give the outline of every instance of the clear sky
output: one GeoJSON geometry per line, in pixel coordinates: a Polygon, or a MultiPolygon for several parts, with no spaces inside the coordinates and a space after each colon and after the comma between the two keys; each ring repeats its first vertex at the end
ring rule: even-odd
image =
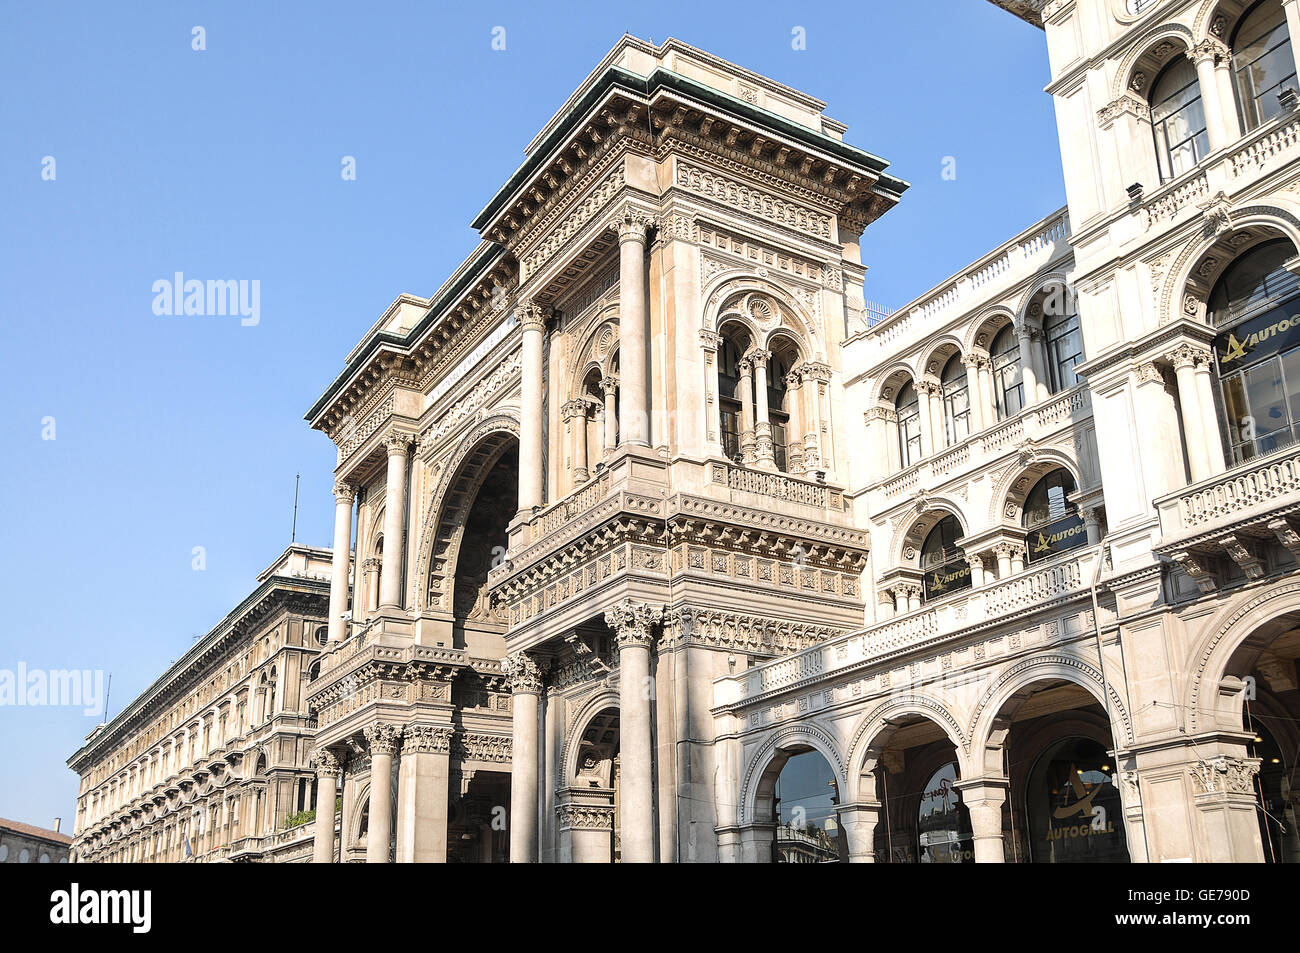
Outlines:
{"type": "MultiPolygon", "coordinates": [[[[902,202],[863,236],[868,299],[901,305],[1064,203],[1043,33],[984,1],[792,3],[312,3],[221,2],[39,3],[9,0],[0,7],[0,355],[0,496],[5,502],[0,588],[7,610],[0,636],[0,671],[86,669],[112,672],[111,714],[117,712],[253,589],[255,577],[289,542],[295,473],[302,473],[298,539],[331,544],[333,451],[301,416],[341,369],[345,354],[400,292],[432,294],[478,242],[468,223],[521,161],[523,147],[624,32],[660,41],[672,35],[829,102],[828,114],[849,124],[848,141],[891,161],[891,172],[913,183],[902,202]],[[259,321],[154,314],[154,282],[178,272],[192,278],[260,281],[259,321]],[[344,156],[355,157],[356,180],[341,177],[344,156]],[[804,28],[806,50],[791,48],[794,28],[804,28]],[[492,49],[495,27],[505,28],[505,50],[492,49]],[[945,156],[955,159],[955,179],[942,178],[945,156]],[[203,26],[205,50],[193,50],[195,26],[203,26]],[[207,568],[191,568],[201,545],[207,568]]],[[[0,706],[0,816],[46,825],[59,814],[71,828],[77,780],[64,763],[98,719],[73,708],[0,706]]]]}

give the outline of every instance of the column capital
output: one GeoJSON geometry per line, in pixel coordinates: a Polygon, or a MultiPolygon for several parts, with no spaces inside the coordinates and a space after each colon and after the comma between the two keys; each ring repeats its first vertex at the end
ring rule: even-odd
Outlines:
{"type": "Polygon", "coordinates": [[[864,413],[864,421],[868,423],[877,420],[881,420],[887,422],[897,422],[897,412],[894,408],[881,405],[877,405],[868,408],[864,413]]]}
{"type": "Polygon", "coordinates": [[[767,364],[771,357],[771,351],[759,348],[753,348],[746,356],[753,364],[756,367],[766,368],[767,364]]]}
{"type": "Polygon", "coordinates": [[[806,361],[799,365],[798,369],[804,379],[825,383],[829,383],[832,372],[831,368],[828,364],[818,361],[806,361]]]}
{"type": "Polygon", "coordinates": [[[711,350],[716,350],[720,345],[723,337],[717,332],[704,329],[699,330],[699,339],[702,347],[711,350]]]}
{"type": "Polygon", "coordinates": [[[1225,44],[1219,40],[1212,37],[1207,37],[1185,51],[1185,55],[1196,64],[1208,60],[1213,64],[1230,61],[1231,53],[1225,44]]]}
{"type": "Polygon", "coordinates": [[[608,608],[604,614],[605,622],[615,630],[617,647],[621,650],[633,646],[641,646],[648,647],[653,641],[653,629],[663,618],[663,605],[635,602],[629,599],[608,608]]]}
{"type": "Polygon", "coordinates": [[[383,438],[382,442],[386,449],[389,456],[397,455],[406,456],[409,452],[410,446],[414,439],[414,435],[406,432],[395,431],[388,434],[383,438]]]}
{"type": "Polygon", "coordinates": [[[1254,780],[1259,770],[1261,762],[1259,758],[1234,758],[1221,755],[1208,760],[1199,760],[1189,768],[1189,774],[1196,786],[1198,795],[1219,794],[1231,794],[1254,795],[1254,780]]]}
{"type": "Polygon", "coordinates": [[[796,390],[801,387],[803,378],[801,369],[792,369],[785,377],[785,381],[788,389],[792,390],[796,390]]]}
{"type": "Polygon", "coordinates": [[[426,753],[449,754],[454,730],[451,726],[409,725],[404,727],[402,734],[402,748],[404,753],[426,753]]]}
{"type": "Polygon", "coordinates": [[[547,318],[547,310],[539,305],[534,304],[531,299],[524,299],[516,304],[514,314],[523,331],[544,331],[547,318]]]}
{"type": "Polygon", "coordinates": [[[604,395],[609,396],[617,391],[619,381],[616,376],[611,375],[600,379],[599,385],[604,395]]]}
{"type": "Polygon", "coordinates": [[[564,403],[561,408],[563,419],[568,420],[586,416],[588,408],[587,400],[580,398],[575,398],[564,403]]]}
{"type": "Polygon", "coordinates": [[[316,768],[317,776],[334,777],[338,774],[341,764],[339,757],[328,748],[318,747],[312,752],[311,761],[316,768]]]}
{"type": "Polygon", "coordinates": [[[753,369],[753,362],[747,358],[743,358],[737,361],[738,374],[743,377],[751,374],[753,369]]]}
{"type": "Polygon", "coordinates": [[[392,755],[400,745],[403,732],[402,726],[389,723],[377,722],[367,726],[363,730],[363,734],[369,746],[372,755],[392,755]]]}
{"type": "Polygon", "coordinates": [[[1190,342],[1183,342],[1165,355],[1165,360],[1176,370],[1185,367],[1194,367],[1209,366],[1211,357],[1210,350],[1204,346],[1190,342]]]}
{"type": "Polygon", "coordinates": [[[529,652],[518,652],[507,656],[502,662],[502,669],[508,680],[512,694],[525,694],[540,695],[547,666],[529,652]]]}
{"type": "Polygon", "coordinates": [[[333,492],[337,503],[348,503],[349,505],[354,501],[357,491],[356,485],[340,480],[334,486],[333,492]]]}
{"type": "Polygon", "coordinates": [[[620,244],[630,241],[644,244],[649,230],[656,225],[655,217],[646,211],[630,207],[615,214],[610,223],[610,228],[617,232],[620,244]]]}

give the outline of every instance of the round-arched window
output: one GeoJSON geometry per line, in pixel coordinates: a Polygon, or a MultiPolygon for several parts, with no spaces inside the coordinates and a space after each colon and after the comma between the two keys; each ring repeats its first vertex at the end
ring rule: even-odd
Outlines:
{"type": "Polygon", "coordinates": [[[1018,414],[1024,405],[1023,390],[1019,360],[1019,345],[1012,325],[1008,324],[995,336],[990,350],[994,383],[994,396],[999,420],[1018,414]]]}
{"type": "Polygon", "coordinates": [[[1075,737],[1057,742],[1044,751],[1030,772],[1026,792],[1026,803],[1031,841],[1032,861],[1039,863],[1088,862],[1128,862],[1121,799],[1113,780],[1115,768],[1104,747],[1091,739],[1075,737]]]}
{"type": "Polygon", "coordinates": [[[319,626],[315,632],[315,639],[319,645],[323,645],[327,644],[328,638],[328,626],[319,626]]]}
{"type": "Polygon", "coordinates": [[[1044,319],[1044,334],[1048,359],[1049,389],[1053,394],[1074,386],[1079,381],[1073,368],[1083,361],[1083,346],[1078,314],[1072,311],[1068,313],[1055,313],[1046,315],[1044,319]]]}
{"type": "Polygon", "coordinates": [[[947,362],[942,372],[941,377],[945,429],[948,445],[952,446],[966,438],[970,431],[970,404],[967,371],[959,355],[954,354],[947,362]]]}
{"type": "Polygon", "coordinates": [[[18,863],[27,863],[30,859],[30,851],[24,848],[19,852],[18,863]]]}
{"type": "Polygon", "coordinates": [[[1026,497],[1022,521],[1027,531],[1026,542],[1029,562],[1039,560],[1088,543],[1085,523],[1073,498],[1076,491],[1075,480],[1068,470],[1059,467],[1040,478],[1026,497]]]}
{"type": "Polygon", "coordinates": [[[1239,21],[1230,40],[1233,76],[1242,128],[1248,131],[1281,114],[1282,108],[1279,93],[1284,89],[1298,91],[1296,69],[1285,13],[1280,0],[1264,0],[1252,8],[1239,21]]]}
{"type": "Polygon", "coordinates": [[[4,844],[0,844],[0,863],[7,861],[9,850],[8,845],[4,844]]]}
{"type": "Polygon", "coordinates": [[[969,564],[956,542],[965,534],[956,516],[947,515],[927,534],[921,550],[920,567],[923,572],[923,594],[925,599],[937,598],[968,587],[971,583],[969,564]]]}
{"type": "Polygon", "coordinates": [[[1281,239],[1262,244],[1236,259],[1217,282],[1209,299],[1210,318],[1219,332],[1212,344],[1220,383],[1219,398],[1229,452],[1234,464],[1291,445],[1300,433],[1300,321],[1294,317],[1300,296],[1300,280],[1284,266],[1296,253],[1289,240],[1281,239]]]}
{"type": "Polygon", "coordinates": [[[1150,99],[1151,119],[1162,182],[1167,181],[1194,167],[1210,151],[1205,115],[1195,67],[1190,59],[1176,53],[1173,60],[1160,72],[1152,86],[1150,99]]]}
{"type": "Polygon", "coordinates": [[[933,773],[921,794],[918,812],[918,862],[923,863],[974,863],[973,832],[968,809],[962,802],[955,785],[958,775],[956,762],[949,762],[933,773]]]}
{"type": "Polygon", "coordinates": [[[912,382],[908,381],[899,391],[895,403],[902,466],[907,467],[921,459],[921,440],[919,396],[912,382]]]}

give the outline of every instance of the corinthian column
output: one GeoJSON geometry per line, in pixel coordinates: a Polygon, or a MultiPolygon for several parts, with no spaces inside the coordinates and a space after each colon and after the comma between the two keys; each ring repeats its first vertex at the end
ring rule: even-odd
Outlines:
{"type": "Polygon", "coordinates": [[[771,355],[769,351],[759,349],[750,352],[755,371],[756,417],[755,424],[755,446],[756,464],[759,469],[770,470],[776,469],[769,411],[768,392],[768,363],[771,355]]]}
{"type": "Polygon", "coordinates": [[[384,723],[375,723],[365,728],[363,732],[370,748],[371,760],[371,777],[369,807],[369,824],[366,853],[366,863],[388,863],[390,859],[390,843],[392,828],[391,800],[392,796],[392,759],[400,743],[402,726],[384,723]]]}
{"type": "Polygon", "coordinates": [[[655,838],[653,804],[653,754],[651,740],[651,699],[653,691],[649,662],[654,628],[662,618],[662,606],[626,601],[605,611],[605,621],[615,630],[619,659],[620,734],[620,803],[622,860],[634,863],[652,863],[655,859],[655,838]]]}
{"type": "Polygon", "coordinates": [[[335,803],[337,796],[337,778],[340,764],[337,757],[327,748],[317,748],[312,756],[317,772],[317,786],[316,815],[314,828],[313,863],[334,863],[334,843],[335,803]]]}
{"type": "MultiPolygon", "coordinates": [[[[1183,431],[1192,483],[1196,483],[1211,476],[1216,472],[1212,460],[1209,441],[1213,439],[1217,441],[1218,429],[1213,410],[1208,417],[1204,412],[1198,386],[1197,364],[1208,360],[1208,355],[1203,348],[1183,343],[1166,356],[1175,371],[1183,431]]],[[[1220,450],[1218,459],[1223,460],[1220,450]]]]}
{"type": "Polygon", "coordinates": [[[542,339],[545,326],[545,315],[543,309],[526,301],[516,309],[516,316],[522,328],[522,374],[520,420],[520,453],[518,499],[520,512],[530,516],[533,508],[542,506],[543,498],[543,368],[542,339]]]}
{"type": "Polygon", "coordinates": [[[579,398],[566,402],[563,408],[564,416],[571,429],[573,458],[573,467],[572,474],[574,487],[589,479],[589,472],[587,466],[587,405],[584,399],[579,398]]]}
{"type": "Polygon", "coordinates": [[[743,465],[753,466],[757,457],[755,451],[756,446],[752,378],[752,363],[747,359],[738,360],[738,387],[740,391],[742,408],[739,440],[743,465]]]}
{"type": "Polygon", "coordinates": [[[351,542],[353,502],[355,497],[355,487],[345,482],[335,484],[336,511],[332,557],[328,626],[328,641],[335,644],[344,638],[344,621],[342,617],[347,608],[351,542]]]}
{"type": "Polygon", "coordinates": [[[617,408],[618,379],[612,376],[602,378],[599,384],[604,399],[603,414],[603,458],[608,459],[617,447],[619,422],[617,408]]]}
{"type": "Polygon", "coordinates": [[[539,700],[543,686],[543,671],[537,660],[529,654],[521,652],[509,656],[502,667],[509,680],[512,693],[513,724],[509,850],[511,863],[534,863],[538,861],[539,801],[539,770],[541,751],[539,740],[539,700]]]}
{"type": "Polygon", "coordinates": [[[795,369],[786,376],[787,394],[787,401],[789,409],[789,420],[787,438],[787,469],[791,474],[800,475],[804,474],[803,423],[803,415],[801,386],[802,380],[799,370],[795,369]]]}
{"type": "Polygon", "coordinates": [[[649,328],[646,294],[645,247],[650,219],[642,213],[630,210],[617,222],[620,250],[619,316],[620,322],[620,370],[622,385],[620,408],[620,428],[625,444],[649,447],[649,409],[648,350],[649,328]]]}
{"type": "Polygon", "coordinates": [[[411,436],[404,433],[394,433],[385,438],[387,457],[386,487],[384,521],[384,545],[382,557],[380,604],[384,608],[400,608],[402,600],[402,563],[407,459],[411,436]]]}

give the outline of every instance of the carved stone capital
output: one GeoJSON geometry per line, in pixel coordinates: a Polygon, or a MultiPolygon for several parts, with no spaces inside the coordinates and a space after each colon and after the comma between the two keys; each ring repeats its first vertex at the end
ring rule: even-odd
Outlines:
{"type": "Polygon", "coordinates": [[[1231,55],[1230,51],[1224,43],[1211,37],[1207,37],[1186,51],[1188,58],[1197,63],[1207,59],[1213,64],[1227,61],[1231,55]]]}
{"type": "Polygon", "coordinates": [[[345,481],[338,481],[334,487],[334,495],[337,502],[351,504],[354,500],[356,495],[357,489],[354,485],[345,481]]]}
{"type": "Polygon", "coordinates": [[[1220,756],[1209,760],[1199,760],[1189,768],[1189,773],[1197,789],[1197,794],[1225,794],[1254,795],[1254,780],[1259,770],[1260,764],[1259,759],[1242,759],[1220,756]]]}
{"type": "Polygon", "coordinates": [[[402,745],[404,753],[426,753],[449,754],[454,730],[451,726],[407,725],[402,734],[402,745]]]}
{"type": "Polygon", "coordinates": [[[653,629],[663,618],[663,607],[657,604],[641,603],[630,600],[625,601],[609,608],[605,611],[605,621],[615,632],[617,645],[620,650],[634,646],[649,647],[654,639],[653,629]]]}
{"type": "Polygon", "coordinates": [[[799,365],[799,369],[804,379],[824,383],[829,383],[831,378],[831,369],[829,365],[823,362],[811,361],[807,361],[799,365]]]}
{"type": "Polygon", "coordinates": [[[612,375],[601,379],[599,383],[600,388],[603,394],[607,396],[616,393],[618,386],[618,378],[612,375]]]}
{"type": "Polygon", "coordinates": [[[771,356],[771,352],[767,350],[757,348],[750,351],[747,356],[756,368],[766,368],[771,356]]]}
{"type": "Polygon", "coordinates": [[[403,732],[402,726],[388,723],[377,722],[364,728],[363,734],[368,744],[372,756],[395,753],[401,742],[403,732]]]}
{"type": "Polygon", "coordinates": [[[742,359],[737,362],[737,368],[738,374],[742,377],[747,377],[752,373],[753,365],[749,359],[742,359]]]}
{"type": "Polygon", "coordinates": [[[701,329],[699,332],[699,339],[702,347],[709,350],[716,350],[720,345],[723,337],[717,332],[701,329]]]}
{"type": "Polygon", "coordinates": [[[589,805],[568,803],[557,805],[555,809],[560,831],[580,830],[613,831],[614,807],[610,805],[589,805]]]}
{"type": "Polygon", "coordinates": [[[547,314],[545,309],[529,300],[524,300],[517,304],[514,312],[516,319],[524,332],[536,331],[541,332],[545,330],[547,314]]]}
{"type": "Polygon", "coordinates": [[[509,683],[513,694],[541,694],[546,667],[534,656],[526,652],[518,652],[508,656],[502,663],[502,669],[509,683]]]}
{"type": "Polygon", "coordinates": [[[1210,351],[1205,347],[1188,342],[1183,342],[1165,355],[1165,360],[1177,370],[1184,367],[1200,367],[1209,365],[1211,356],[1210,351]]]}
{"type": "Polygon", "coordinates": [[[414,438],[412,434],[403,432],[394,431],[386,435],[382,441],[389,455],[407,455],[414,438]]]}
{"type": "Polygon", "coordinates": [[[310,762],[315,766],[318,777],[332,777],[338,774],[341,764],[339,757],[328,748],[318,748],[313,751],[310,762]]]}
{"type": "Polygon", "coordinates": [[[654,227],[656,223],[654,217],[640,209],[629,208],[616,215],[611,223],[611,228],[617,232],[620,244],[627,241],[632,241],[644,244],[649,230],[654,227]]]}
{"type": "Polygon", "coordinates": [[[587,413],[588,405],[585,400],[579,398],[565,402],[561,407],[563,419],[570,420],[577,418],[585,418],[587,413]]]}

